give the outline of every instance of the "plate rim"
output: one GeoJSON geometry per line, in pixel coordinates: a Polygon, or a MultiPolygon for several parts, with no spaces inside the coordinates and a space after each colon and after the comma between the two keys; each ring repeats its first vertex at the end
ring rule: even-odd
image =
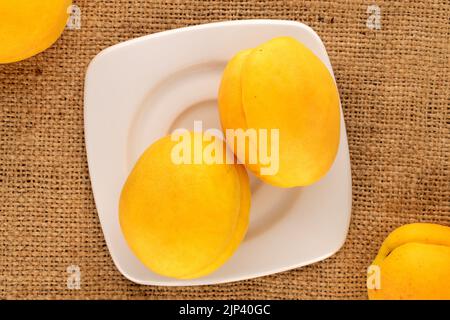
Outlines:
{"type": "MultiPolygon", "coordinates": [[[[332,70],[331,75],[336,82],[334,72],[325,46],[318,34],[309,26],[301,22],[289,20],[267,19],[246,19],[244,20],[231,20],[214,22],[177,28],[146,35],[124,41],[103,49],[92,58],[87,67],[84,84],[84,106],[83,111],[84,121],[83,125],[87,163],[93,198],[105,242],[111,257],[115,266],[122,275],[129,280],[140,285],[149,285],[173,287],[176,286],[202,286],[236,282],[280,273],[317,263],[328,258],[336,253],[342,248],[346,241],[348,235],[352,213],[352,196],[353,190],[352,185],[351,164],[350,157],[348,162],[350,189],[348,194],[350,199],[349,213],[347,216],[346,227],[343,239],[330,250],[326,253],[314,259],[269,270],[265,272],[257,272],[250,275],[242,276],[238,275],[207,283],[201,283],[191,284],[186,282],[186,280],[171,279],[171,282],[155,280],[144,280],[134,277],[126,272],[118,261],[116,256],[113,252],[109,238],[106,235],[105,227],[98,209],[97,208],[97,197],[92,182],[92,161],[93,156],[89,156],[89,131],[86,119],[90,116],[87,115],[87,92],[95,66],[104,56],[131,45],[166,36],[185,32],[234,26],[276,25],[303,28],[307,30],[321,46],[332,70]]],[[[347,153],[349,153],[348,138],[341,102],[340,100],[341,117],[344,124],[345,136],[347,143],[347,153]]]]}

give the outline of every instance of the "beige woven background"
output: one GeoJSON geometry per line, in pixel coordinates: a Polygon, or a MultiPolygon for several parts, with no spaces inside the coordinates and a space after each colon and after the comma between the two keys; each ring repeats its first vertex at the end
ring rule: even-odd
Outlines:
{"type": "Polygon", "coordinates": [[[82,30],[67,30],[54,46],[45,52],[23,62],[0,66],[0,298],[294,298],[347,298],[366,299],[365,272],[385,236],[394,228],[407,222],[426,221],[450,225],[450,128],[449,32],[450,3],[446,1],[302,1],[182,1],[87,0],[74,2],[82,9],[82,30]],[[114,267],[104,241],[92,196],[86,160],[83,130],[83,86],[85,70],[89,62],[101,49],[128,39],[168,29],[214,21],[250,18],[290,19],[307,23],[319,33],[328,49],[340,91],[347,127],[352,163],[353,187],[353,209],[351,226],[347,241],[339,253],[325,261],[301,269],[247,281],[216,286],[173,288],[138,286],[125,279],[114,267]],[[382,30],[371,30],[366,27],[367,7],[373,2],[381,7],[382,30]],[[66,267],[73,264],[80,265],[82,274],[80,291],[66,288],[66,267]]]}

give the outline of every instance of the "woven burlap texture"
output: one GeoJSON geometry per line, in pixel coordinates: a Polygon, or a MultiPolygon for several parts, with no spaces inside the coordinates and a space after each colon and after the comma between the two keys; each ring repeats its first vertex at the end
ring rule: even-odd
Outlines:
{"type": "Polygon", "coordinates": [[[145,298],[149,299],[184,298],[273,298],[277,299],[366,298],[366,270],[386,235],[396,227],[409,222],[431,222],[450,225],[449,73],[449,27],[450,5],[448,1],[374,1],[381,9],[381,30],[369,29],[366,25],[370,1],[182,1],[87,0],[74,2],[82,9],[82,25],[80,30],[66,30],[54,46],[33,58],[0,67],[0,298],[145,298]],[[353,205],[351,225],[346,243],[336,255],[322,262],[296,270],[241,282],[211,286],[172,288],[136,285],[124,278],[114,266],[104,241],[91,190],[86,158],[83,125],[83,99],[84,77],[88,63],[102,49],[125,40],[169,29],[216,21],[255,18],[287,19],[306,23],[316,30],[326,45],[333,66],[341,96],[351,155],[353,186],[353,205]],[[68,265],[78,265],[81,270],[81,289],[67,289],[68,265]]]}

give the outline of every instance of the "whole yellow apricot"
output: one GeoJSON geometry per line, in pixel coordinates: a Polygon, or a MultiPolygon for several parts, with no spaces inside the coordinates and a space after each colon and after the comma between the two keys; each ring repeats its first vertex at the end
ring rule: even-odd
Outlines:
{"type": "Polygon", "coordinates": [[[59,37],[63,31],[67,22],[68,16],[68,9],[72,2],[71,0],[41,0],[37,1],[27,0],[0,0],[0,63],[9,63],[23,60],[39,53],[51,46],[59,37]]]}
{"type": "MultiPolygon", "coordinates": [[[[250,209],[250,189],[247,173],[242,165],[220,163],[208,164],[204,161],[200,163],[176,163],[172,157],[173,151],[178,142],[167,136],[152,144],[138,160],[123,187],[119,204],[119,220],[125,238],[130,248],[143,264],[156,273],[165,276],[181,279],[197,278],[208,274],[220,267],[234,252],[243,239],[247,229],[250,209]]],[[[203,137],[202,133],[189,133],[192,140],[203,137]]],[[[216,140],[222,149],[226,149],[225,142],[216,140]]],[[[207,144],[203,141],[203,148],[207,144]]]]}
{"type": "MultiPolygon", "coordinates": [[[[250,161],[247,150],[244,157],[238,157],[250,170],[266,182],[276,186],[289,187],[310,185],[320,179],[330,168],[336,155],[339,143],[340,113],[339,94],[333,78],[328,69],[313,52],[295,39],[288,37],[278,37],[254,48],[239,52],[228,64],[224,71],[219,91],[219,109],[223,130],[240,128],[244,130],[253,129],[257,131],[278,129],[279,135],[279,167],[275,174],[261,174],[261,168],[265,166],[259,157],[255,164],[250,161]]],[[[249,148],[261,149],[261,144],[248,142],[249,148]]],[[[269,140],[268,144],[278,142],[269,140]]],[[[273,150],[269,145],[268,150],[273,150]]]]}
{"type": "Polygon", "coordinates": [[[377,256],[371,266],[372,271],[368,276],[368,295],[370,299],[450,299],[450,227],[425,223],[416,223],[402,226],[392,232],[383,243],[377,256]],[[377,286],[372,286],[378,281],[373,277],[380,277],[377,286]]]}

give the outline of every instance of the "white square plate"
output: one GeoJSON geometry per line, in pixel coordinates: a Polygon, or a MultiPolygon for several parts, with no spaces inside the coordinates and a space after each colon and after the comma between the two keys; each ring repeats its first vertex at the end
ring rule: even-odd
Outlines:
{"type": "Polygon", "coordinates": [[[162,32],[121,43],[99,53],[88,66],[85,84],[85,136],[89,168],[94,196],[104,235],[114,263],[123,275],[137,283],[151,285],[194,285],[213,284],[248,279],[296,268],[322,260],[334,254],[344,243],[348,229],[351,211],[351,172],[346,132],[343,117],[339,151],[336,160],[328,174],[316,184],[303,188],[282,189],[267,185],[252,177],[252,203],[250,225],[245,239],[236,252],[226,264],[209,276],[192,280],[178,280],[158,276],[143,266],[128,248],[121,231],[118,219],[118,201],[122,186],[138,157],[151,143],[178,127],[193,128],[193,120],[203,120],[203,130],[207,127],[220,128],[216,104],[216,100],[221,74],[228,60],[241,49],[253,47],[277,36],[291,36],[305,44],[323,61],[332,73],[331,65],[324,46],[318,35],[306,25],[290,21],[264,20],[249,20],[214,23],[162,32]]]}

